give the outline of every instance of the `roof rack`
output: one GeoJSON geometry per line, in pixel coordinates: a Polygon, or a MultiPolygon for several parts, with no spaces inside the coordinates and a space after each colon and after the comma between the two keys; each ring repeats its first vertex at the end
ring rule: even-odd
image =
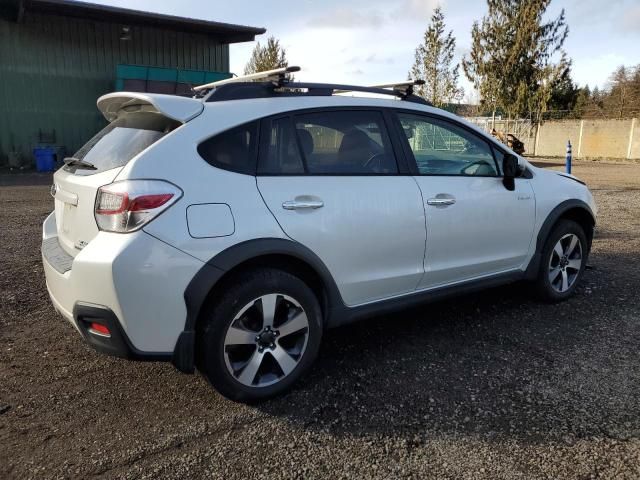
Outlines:
{"type": "Polygon", "coordinates": [[[402,100],[429,105],[432,105],[422,98],[414,94],[413,86],[425,84],[423,80],[413,80],[372,86],[295,82],[291,81],[291,73],[301,71],[299,66],[291,66],[218,81],[198,86],[193,88],[197,96],[201,97],[203,101],[208,102],[255,98],[265,98],[299,96],[329,96],[353,92],[359,92],[393,96],[402,100]]]}
{"type": "Polygon", "coordinates": [[[290,73],[300,71],[300,67],[296,66],[292,66],[254,73],[242,76],[238,76],[231,78],[217,81],[194,87],[193,90],[197,92],[216,88],[231,83],[237,83],[253,81],[273,82],[280,85],[290,79],[290,73]]]}
{"type": "MultiPolygon", "coordinates": [[[[384,90],[383,94],[392,95],[405,99],[414,94],[414,86],[426,84],[424,80],[409,80],[407,81],[384,84],[373,85],[365,87],[357,87],[357,89],[349,88],[337,91],[334,93],[346,93],[354,91],[362,91],[360,88],[384,90]],[[393,91],[388,91],[387,89],[391,89],[393,91]]],[[[372,92],[376,94],[381,92],[372,92]]]]}
{"type": "Polygon", "coordinates": [[[376,85],[370,86],[373,88],[378,88],[385,89],[390,88],[396,91],[404,93],[406,95],[413,95],[415,86],[420,86],[425,84],[424,80],[419,79],[417,80],[410,80],[401,82],[385,84],[376,85]]]}

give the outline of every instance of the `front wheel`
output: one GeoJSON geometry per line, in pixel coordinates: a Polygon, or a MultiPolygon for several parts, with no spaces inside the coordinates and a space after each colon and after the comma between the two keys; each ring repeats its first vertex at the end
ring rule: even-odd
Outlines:
{"type": "Polygon", "coordinates": [[[543,300],[555,302],[565,300],[574,294],[585,269],[588,253],[588,245],[583,228],[576,222],[569,220],[562,220],[552,231],[544,245],[542,253],[540,269],[538,274],[537,285],[538,292],[543,300]]]}
{"type": "Polygon", "coordinates": [[[235,279],[233,285],[205,310],[198,336],[198,367],[211,384],[221,393],[232,400],[248,402],[267,399],[285,391],[308,369],[318,353],[322,333],[321,310],[317,299],[309,287],[297,277],[283,271],[272,269],[260,269],[247,272],[235,279]]]}

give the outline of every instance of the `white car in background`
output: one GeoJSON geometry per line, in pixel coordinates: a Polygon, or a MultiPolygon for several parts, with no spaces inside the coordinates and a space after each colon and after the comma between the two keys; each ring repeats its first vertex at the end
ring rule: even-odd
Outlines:
{"type": "Polygon", "coordinates": [[[317,355],[324,330],[370,315],[522,279],[532,280],[541,296],[553,302],[571,297],[584,271],[594,231],[596,206],[586,185],[574,177],[534,167],[488,135],[454,115],[432,107],[412,94],[410,82],[380,88],[289,82],[286,69],[204,86],[194,98],[118,91],[99,98],[98,107],[110,123],[54,174],[55,211],[44,221],[42,251],[48,290],[55,308],[72,323],[90,345],[104,353],[141,360],[171,360],[183,373],[197,369],[225,396],[240,401],[262,400],[286,390],[307,370],[317,355]],[[387,98],[354,97],[345,92],[363,92],[387,98]]]}

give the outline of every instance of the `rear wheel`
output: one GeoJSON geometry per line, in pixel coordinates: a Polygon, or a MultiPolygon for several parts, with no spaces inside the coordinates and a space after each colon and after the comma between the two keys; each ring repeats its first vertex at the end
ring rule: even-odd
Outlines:
{"type": "Polygon", "coordinates": [[[322,334],[321,311],[318,301],[311,289],[300,279],[286,272],[273,269],[260,269],[247,272],[234,279],[233,285],[205,310],[198,336],[198,367],[213,386],[224,395],[232,400],[249,402],[269,398],[285,391],[307,370],[317,355],[322,334]]]}
{"type": "Polygon", "coordinates": [[[577,223],[570,220],[562,220],[556,226],[548,237],[543,249],[540,268],[537,281],[537,288],[542,299],[549,301],[562,301],[574,294],[585,268],[588,254],[587,240],[583,228],[577,223]]]}

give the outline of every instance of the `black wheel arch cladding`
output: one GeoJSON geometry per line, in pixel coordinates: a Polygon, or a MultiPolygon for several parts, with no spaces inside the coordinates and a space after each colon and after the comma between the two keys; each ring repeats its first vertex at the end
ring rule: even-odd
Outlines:
{"type": "MultiPolygon", "coordinates": [[[[192,373],[194,369],[193,365],[195,336],[196,325],[201,311],[214,287],[232,270],[246,262],[271,255],[279,255],[292,257],[307,264],[321,280],[323,289],[327,296],[327,301],[331,311],[335,308],[340,310],[344,309],[344,303],[332,275],[320,258],[308,248],[297,242],[290,240],[278,238],[268,238],[249,240],[232,246],[213,257],[198,271],[185,290],[184,295],[187,313],[185,323],[185,327],[178,340],[172,360],[175,366],[181,371],[188,373],[192,373]]],[[[325,319],[332,315],[332,311],[325,313],[325,319]]]]}
{"type": "Polygon", "coordinates": [[[571,199],[562,202],[555,207],[549,214],[543,223],[538,233],[536,242],[536,252],[540,253],[547,238],[558,221],[562,218],[577,220],[566,214],[574,213],[583,217],[578,221],[579,224],[583,224],[582,219],[589,218],[590,228],[585,229],[585,234],[589,243],[588,248],[590,250],[590,245],[593,235],[593,229],[595,225],[595,216],[586,202],[576,199],[571,199]]]}
{"type": "Polygon", "coordinates": [[[584,232],[587,239],[587,256],[590,250],[594,232],[595,223],[595,216],[587,203],[581,200],[575,199],[571,199],[562,202],[555,207],[548,215],[541,227],[536,238],[536,247],[535,252],[525,272],[524,277],[530,280],[534,280],[537,276],[543,250],[546,240],[560,219],[567,218],[576,221],[584,227],[584,220],[588,218],[589,228],[584,228],[584,232]],[[580,217],[576,219],[576,215],[580,217]]]}

